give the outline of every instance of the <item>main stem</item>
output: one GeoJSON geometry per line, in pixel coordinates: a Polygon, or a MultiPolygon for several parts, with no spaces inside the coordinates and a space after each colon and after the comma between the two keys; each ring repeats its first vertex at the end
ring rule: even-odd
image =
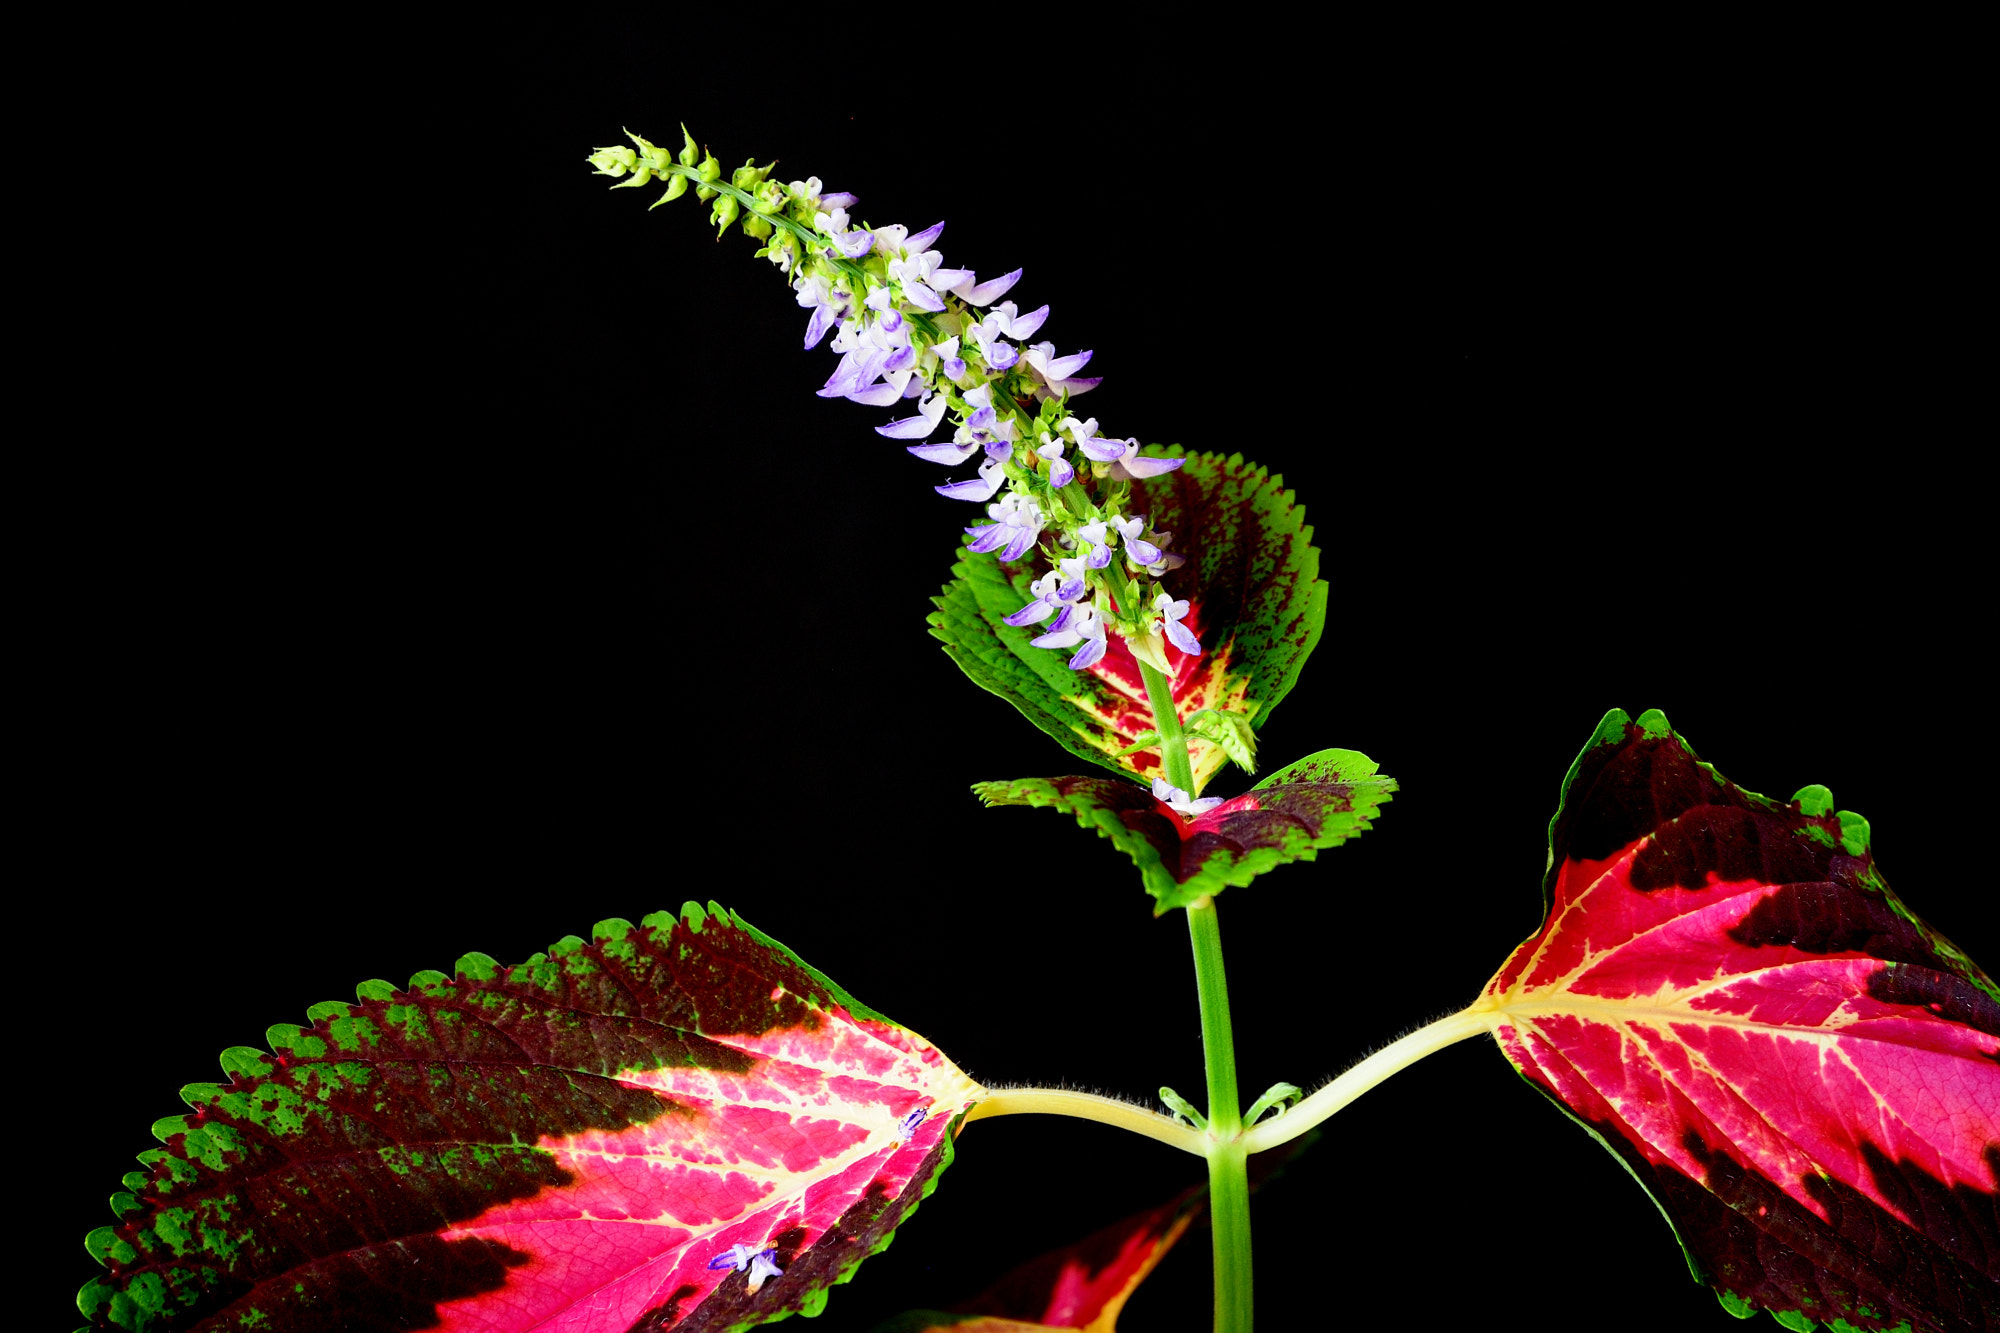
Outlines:
{"type": "MultiPolygon", "coordinates": [[[[1217,915],[1212,898],[1205,895],[1187,908],[1197,979],[1206,1070],[1208,1131],[1207,1136],[1214,1271],[1214,1327],[1217,1333],[1253,1333],[1253,1281],[1246,1155],[1233,1049],[1233,1034],[1217,915]]],[[[1195,787],[1186,740],[1173,700],[1171,681],[1143,660],[1139,663],[1160,740],[1159,749],[1166,781],[1194,796],[1195,787]]]]}
{"type": "Polygon", "coordinates": [[[1233,1050],[1233,1035],[1217,915],[1212,898],[1205,895],[1187,908],[1196,967],[1207,1078],[1210,1205],[1212,1221],[1216,1333],[1250,1333],[1253,1327],[1253,1287],[1247,1165],[1233,1050]]]}

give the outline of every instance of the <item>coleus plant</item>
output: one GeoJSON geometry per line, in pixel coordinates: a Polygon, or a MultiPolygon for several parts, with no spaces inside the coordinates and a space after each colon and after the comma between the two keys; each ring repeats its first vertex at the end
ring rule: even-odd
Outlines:
{"type": "MultiPolygon", "coordinates": [[[[1906,909],[1874,869],[1866,824],[1811,786],[1781,803],[1740,790],[1701,763],[1659,714],[1607,714],[1564,781],[1550,837],[1544,921],[1469,1006],[1385,1048],[1308,1096],[1286,1083],[1242,1107],[1214,899],[1288,860],[1308,860],[1369,828],[1395,789],[1364,755],[1334,749],[1297,759],[1230,799],[1204,794],[1228,764],[1255,772],[1258,735],[1319,639],[1328,596],[1303,512],[1279,479],[1239,456],[1138,447],[1077,414],[1088,356],[1032,341],[1049,317],[1003,299],[1017,282],[945,267],[931,230],[856,225],[852,198],[751,165],[728,173],[686,135],[677,155],[641,139],[591,156],[622,187],[665,180],[665,202],[694,187],[723,231],[739,221],[793,287],[811,345],[830,338],[841,360],[821,393],[891,410],[879,433],[956,472],[936,490],[979,507],[930,623],[953,660],[1093,771],[979,784],[984,801],[1064,809],[1133,860],[1156,913],[1188,913],[1209,1073],[1203,1107],[1162,1088],[1169,1114],[1062,1089],[988,1089],[721,905],[599,925],[510,968],[476,954],[398,987],[379,981],[223,1057],[228,1082],[189,1086],[190,1115],[167,1119],[88,1246],[109,1270],[79,1297],[93,1328],[709,1329],[815,1313],[935,1187],[967,1123],[1021,1111],[1078,1115],[1125,1127],[1206,1159],[1218,1329],[1251,1326],[1251,1166],[1422,1055],[1479,1033],[1621,1160],[1674,1228],[1692,1272],[1735,1314],[1767,1309],[1790,1328],[1991,1328],[2000,1278],[2000,1008],[1991,979],[1906,909]]],[[[913,1312],[905,1327],[1112,1327],[1120,1302],[1193,1218],[1183,1197],[948,1314],[913,1312]]]]}

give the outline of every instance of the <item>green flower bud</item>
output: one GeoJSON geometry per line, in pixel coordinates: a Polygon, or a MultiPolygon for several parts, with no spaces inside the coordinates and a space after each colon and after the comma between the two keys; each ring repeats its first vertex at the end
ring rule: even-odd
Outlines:
{"type": "Polygon", "coordinates": [[[632,178],[610,188],[630,188],[643,185],[651,179],[653,174],[653,169],[650,164],[642,164],[637,169],[632,178]]]}
{"type": "Polygon", "coordinates": [[[633,149],[620,146],[599,149],[586,159],[596,167],[596,173],[616,177],[621,176],[635,165],[637,156],[633,149]]]}
{"type": "Polygon", "coordinates": [[[776,161],[761,168],[755,166],[754,157],[747,161],[743,167],[735,169],[731,177],[731,183],[747,192],[752,191],[763,182],[770,171],[776,165],[776,161]]]}
{"type": "Polygon", "coordinates": [[[648,211],[677,198],[687,190],[687,177],[675,173],[668,180],[667,187],[663,194],[648,211]]]}
{"type": "Polygon", "coordinates": [[[756,239],[762,240],[768,238],[772,233],[774,229],[771,223],[762,217],[752,214],[742,220],[742,229],[744,233],[756,239]]]}
{"type": "MultiPolygon", "coordinates": [[[[704,182],[711,182],[719,179],[721,175],[720,165],[711,153],[704,158],[699,168],[699,179],[704,182]]],[[[704,202],[716,197],[718,192],[704,185],[697,187],[697,197],[704,202]]]]}
{"type": "Polygon", "coordinates": [[[724,195],[716,197],[713,205],[711,221],[716,225],[719,237],[736,219],[739,212],[739,206],[733,197],[724,195]]]}
{"type": "Polygon", "coordinates": [[[685,146],[679,155],[679,163],[684,166],[694,166],[700,154],[696,143],[683,125],[684,142],[685,146]]]}

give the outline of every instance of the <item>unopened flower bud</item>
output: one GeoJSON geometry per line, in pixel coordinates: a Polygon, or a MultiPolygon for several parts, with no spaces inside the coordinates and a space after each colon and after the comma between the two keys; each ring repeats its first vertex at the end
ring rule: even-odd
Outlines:
{"type": "Polygon", "coordinates": [[[615,177],[622,176],[636,164],[637,156],[633,149],[620,146],[599,149],[587,159],[596,167],[596,173],[615,177]]]}

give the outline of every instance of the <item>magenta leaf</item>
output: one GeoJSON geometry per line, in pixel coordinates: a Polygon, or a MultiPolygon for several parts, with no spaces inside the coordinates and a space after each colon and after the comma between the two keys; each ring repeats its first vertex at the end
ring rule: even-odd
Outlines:
{"type": "Polygon", "coordinates": [[[344,1330],[439,1329],[484,1333],[736,1329],[824,1307],[828,1290],[885,1245],[952,1158],[952,1130],[980,1090],[927,1042],[867,1007],[732,912],[693,905],[632,924],[613,919],[510,968],[469,953],[452,976],[420,972],[405,990],[364,982],[358,1004],[315,1004],[309,1029],[282,1023],[269,1031],[271,1054],[243,1046],[224,1053],[228,1081],[183,1090],[195,1112],[153,1126],[165,1147],[146,1153],[113,1205],[123,1220],[86,1238],[109,1274],[85,1286],[78,1303],[95,1328],[344,1330]]]}
{"type": "Polygon", "coordinates": [[[1315,859],[1317,852],[1363,833],[1395,790],[1395,780],[1376,775],[1377,764],[1356,751],[1326,750],[1301,760],[1259,782],[1253,789],[1193,819],[1182,818],[1145,788],[1114,778],[1079,776],[979,783],[973,789],[988,805],[1024,805],[1068,810],[1084,828],[1094,828],[1132,858],[1156,902],[1155,915],[1182,907],[1290,861],[1315,859]]]}
{"type": "Polygon", "coordinates": [[[1495,1011],[1496,1037],[1515,1068],[1593,1133],[1642,1183],[1674,1227],[1692,1270],[1736,1314],[1766,1308],[1790,1328],[1957,1330],[1995,1328],[2000,1307],[2000,990],[1966,955],[1912,914],[1882,880],[1868,848],[1869,826],[1814,786],[1781,803],[1740,789],[1700,762],[1659,713],[1611,712],[1571,770],[1552,829],[1545,924],[1497,972],[1476,1007],[1495,1011]]]}

